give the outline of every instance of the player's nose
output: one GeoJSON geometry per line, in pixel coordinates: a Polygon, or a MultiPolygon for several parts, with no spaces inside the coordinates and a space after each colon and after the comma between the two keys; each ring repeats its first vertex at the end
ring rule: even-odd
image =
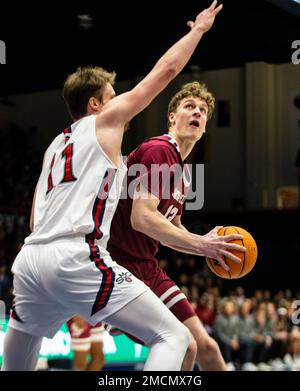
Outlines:
{"type": "Polygon", "coordinates": [[[199,107],[195,108],[195,109],[193,113],[193,116],[197,118],[199,118],[201,116],[201,112],[199,107]]]}

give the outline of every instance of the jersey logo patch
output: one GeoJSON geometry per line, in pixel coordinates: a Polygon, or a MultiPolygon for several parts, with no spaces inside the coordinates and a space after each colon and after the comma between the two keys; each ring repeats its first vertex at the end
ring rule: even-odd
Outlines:
{"type": "Polygon", "coordinates": [[[118,274],[118,278],[116,279],[116,283],[121,284],[125,281],[128,282],[132,282],[132,279],[129,277],[133,275],[129,272],[123,272],[118,274]]]}

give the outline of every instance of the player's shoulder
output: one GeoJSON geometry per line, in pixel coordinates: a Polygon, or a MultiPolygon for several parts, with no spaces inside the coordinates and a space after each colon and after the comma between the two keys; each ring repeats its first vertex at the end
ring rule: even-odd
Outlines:
{"type": "Polygon", "coordinates": [[[159,146],[163,147],[172,148],[172,144],[170,142],[170,138],[168,138],[164,135],[160,135],[162,136],[156,136],[145,140],[141,145],[146,146],[159,146]]]}
{"type": "Polygon", "coordinates": [[[65,144],[68,142],[71,137],[73,138],[82,133],[84,133],[86,139],[88,136],[89,132],[87,132],[87,129],[94,130],[95,115],[90,115],[88,116],[82,117],[82,118],[72,123],[72,124],[61,129],[58,134],[53,140],[51,144],[51,145],[55,145],[59,144],[63,142],[65,144]]]}
{"type": "Polygon", "coordinates": [[[63,142],[64,138],[64,136],[63,132],[60,132],[52,141],[48,146],[46,151],[45,154],[47,154],[51,153],[57,149],[59,145],[63,142]]]}
{"type": "Polygon", "coordinates": [[[129,154],[128,161],[129,165],[135,162],[140,162],[147,163],[145,162],[163,164],[161,163],[176,164],[182,164],[182,162],[179,150],[173,142],[174,139],[166,135],[162,135],[164,136],[159,136],[150,138],[141,143],[138,147],[129,154]]]}
{"type": "Polygon", "coordinates": [[[153,137],[148,139],[143,142],[140,146],[141,152],[142,150],[144,154],[146,151],[153,152],[152,153],[156,151],[165,153],[175,157],[179,157],[179,152],[176,148],[176,147],[167,137],[163,136],[156,136],[158,137],[153,137]]]}

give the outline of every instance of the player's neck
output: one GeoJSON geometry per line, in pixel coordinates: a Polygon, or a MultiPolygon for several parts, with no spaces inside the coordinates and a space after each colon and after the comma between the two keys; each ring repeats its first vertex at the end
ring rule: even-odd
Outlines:
{"type": "Polygon", "coordinates": [[[182,139],[177,135],[171,131],[169,131],[169,135],[173,137],[176,141],[180,150],[180,154],[183,161],[188,157],[192,150],[196,142],[197,141],[185,140],[187,139],[182,139]]]}

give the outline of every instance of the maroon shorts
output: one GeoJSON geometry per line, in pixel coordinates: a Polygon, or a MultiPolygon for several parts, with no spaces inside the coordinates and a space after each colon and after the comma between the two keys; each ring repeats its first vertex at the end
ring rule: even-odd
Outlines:
{"type": "Polygon", "coordinates": [[[81,318],[80,324],[70,319],[67,323],[71,337],[71,346],[74,351],[89,351],[92,343],[102,342],[102,335],[104,331],[104,328],[101,322],[96,325],[92,326],[87,322],[81,318]]]}
{"type": "Polygon", "coordinates": [[[149,261],[121,261],[113,257],[116,262],[128,270],[147,285],[160,299],[181,322],[183,322],[187,319],[196,315],[196,313],[184,294],[176,285],[172,279],[161,269],[157,263],[149,261]]]}

